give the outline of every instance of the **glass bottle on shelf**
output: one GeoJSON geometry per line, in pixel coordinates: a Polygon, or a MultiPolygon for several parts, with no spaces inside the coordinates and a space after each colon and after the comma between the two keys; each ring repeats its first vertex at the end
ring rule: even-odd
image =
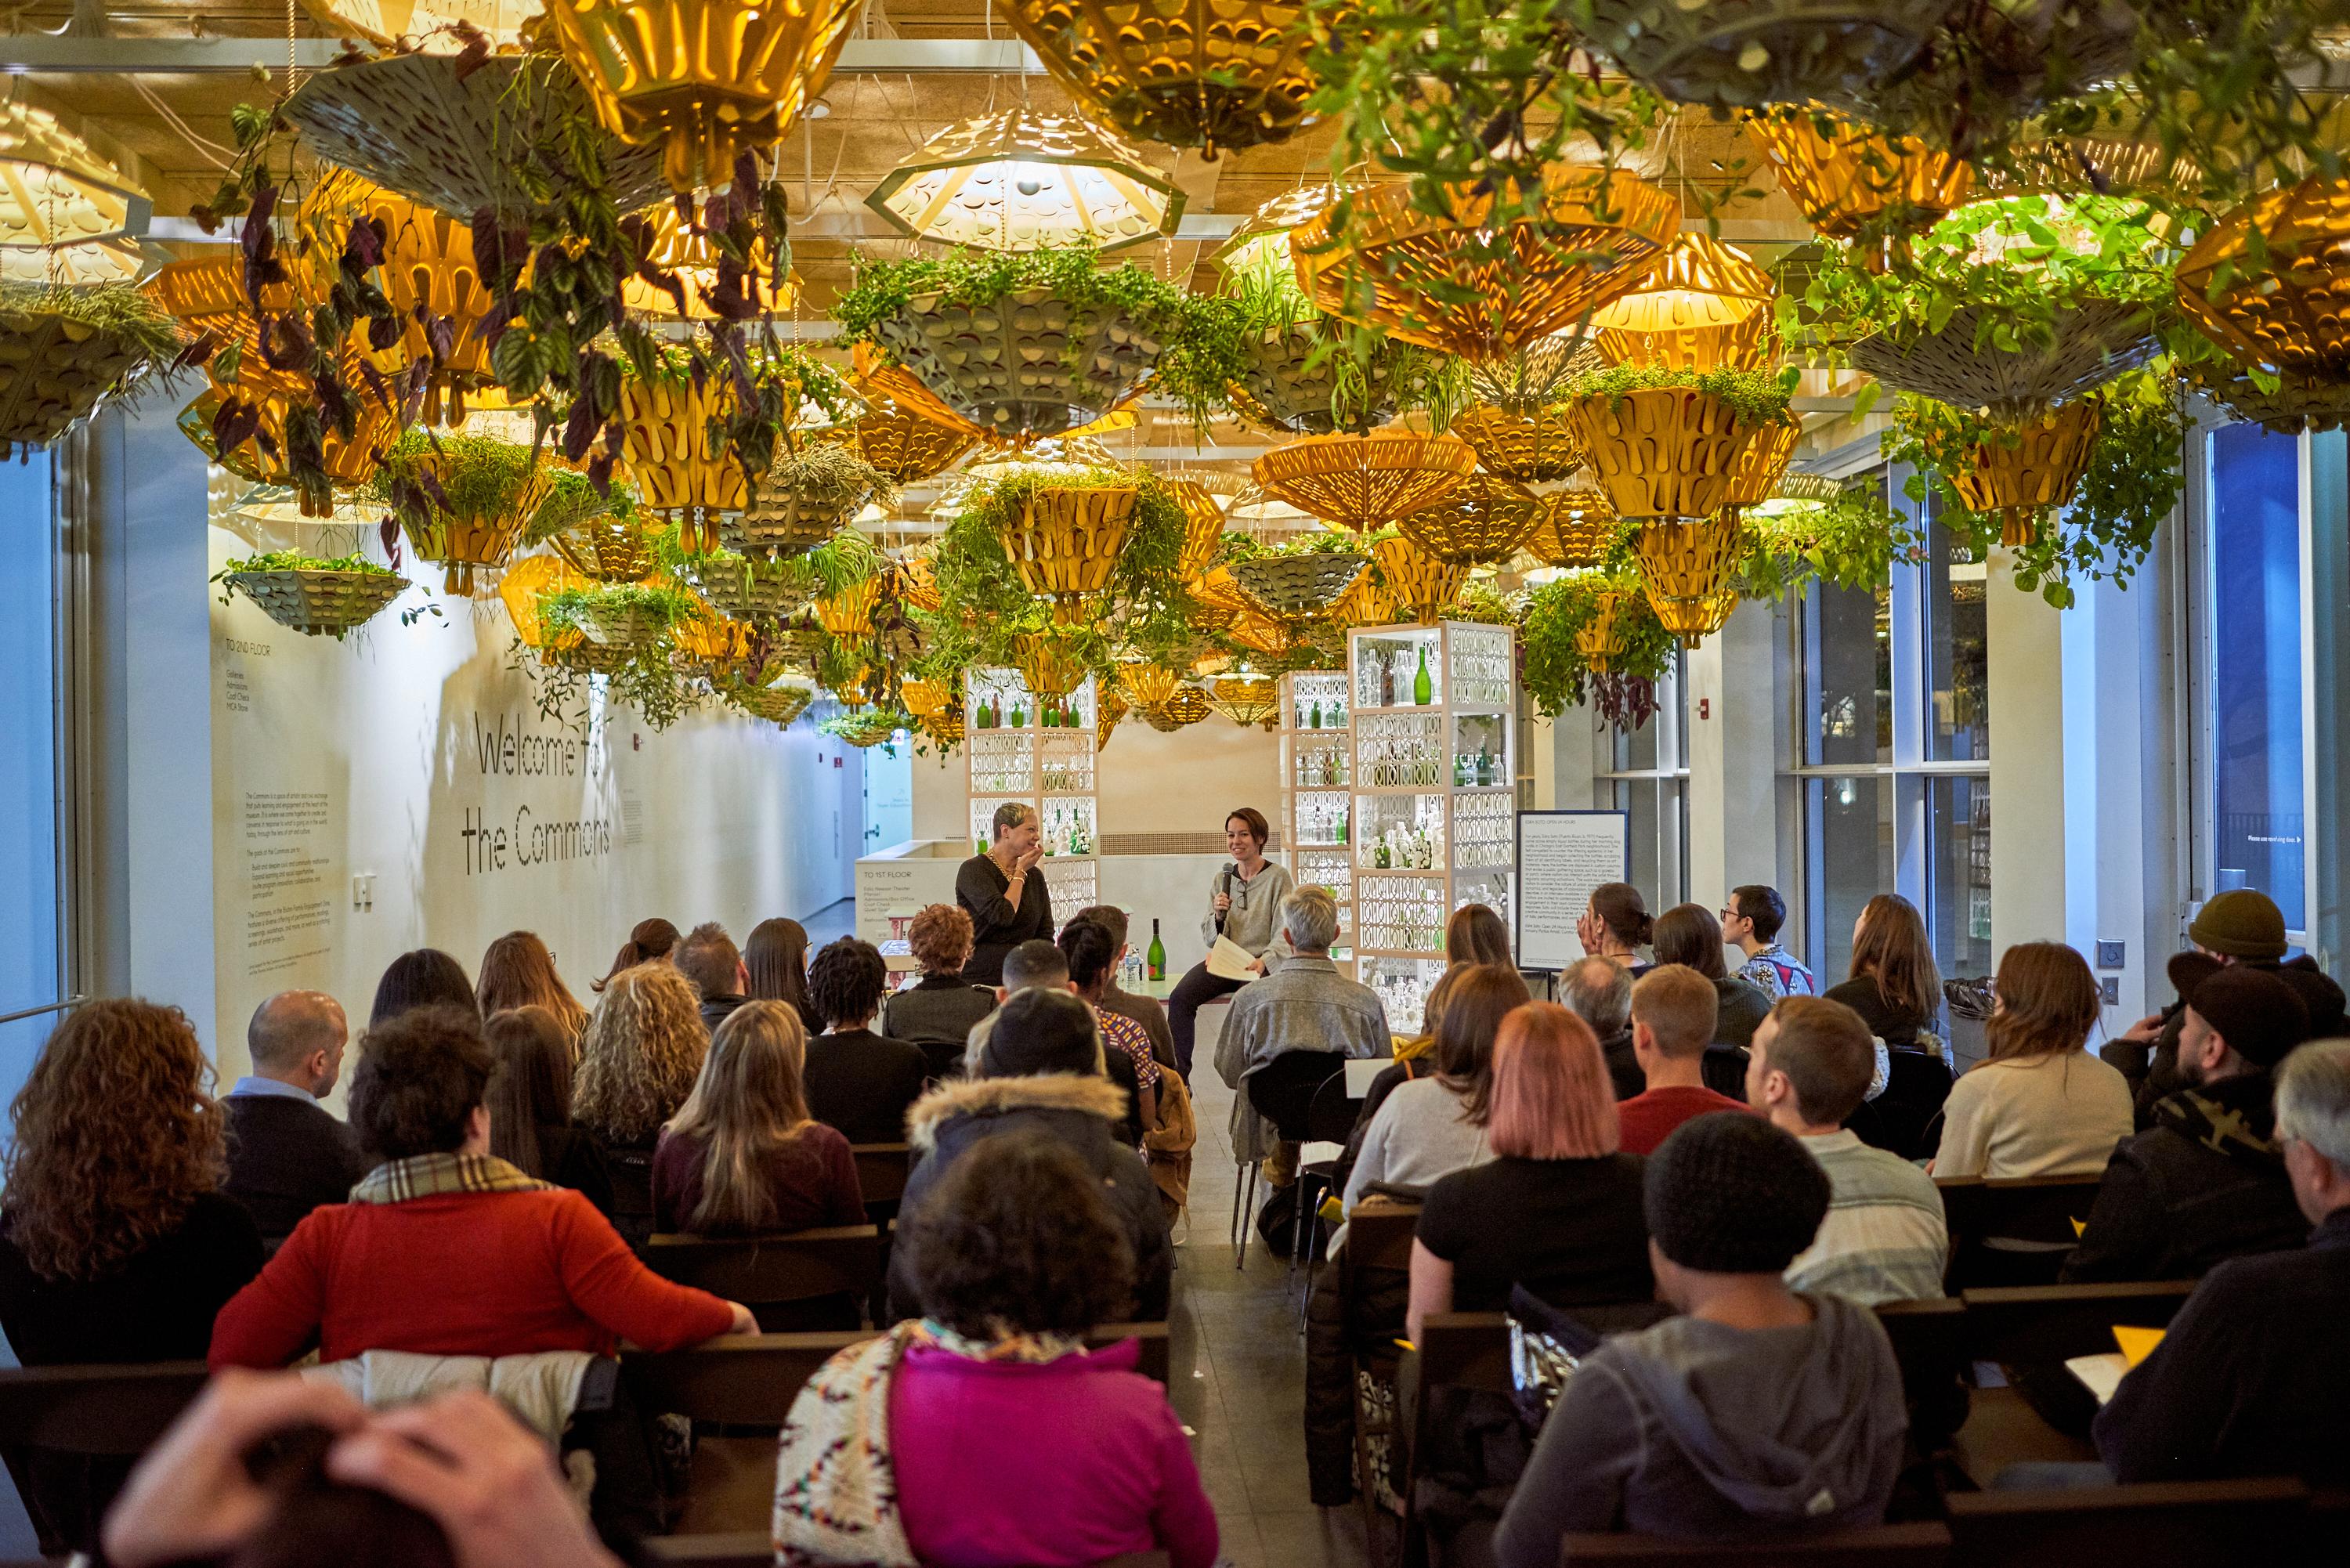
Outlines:
{"type": "Polygon", "coordinates": [[[1432,683],[1428,668],[1426,649],[1424,646],[1419,649],[1418,668],[1413,682],[1413,701],[1415,705],[1427,705],[1432,701],[1432,683]]]}
{"type": "Polygon", "coordinates": [[[1311,710],[1311,728],[1317,730],[1323,728],[1323,712],[1321,704],[1318,698],[1314,701],[1311,710]]]}
{"type": "Polygon", "coordinates": [[[1152,923],[1152,936],[1147,950],[1149,978],[1153,981],[1163,981],[1165,977],[1166,956],[1159,932],[1159,920],[1155,917],[1152,923]]]}

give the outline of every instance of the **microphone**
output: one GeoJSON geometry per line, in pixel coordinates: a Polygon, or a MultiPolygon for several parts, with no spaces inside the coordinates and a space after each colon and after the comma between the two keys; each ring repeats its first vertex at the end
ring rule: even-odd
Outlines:
{"type": "MultiPolygon", "coordinates": [[[[1229,897],[1232,881],[1238,872],[1237,862],[1232,862],[1218,873],[1219,884],[1218,890],[1229,897]]],[[[1228,910],[1216,912],[1214,919],[1215,927],[1220,936],[1224,929],[1228,910]]]]}

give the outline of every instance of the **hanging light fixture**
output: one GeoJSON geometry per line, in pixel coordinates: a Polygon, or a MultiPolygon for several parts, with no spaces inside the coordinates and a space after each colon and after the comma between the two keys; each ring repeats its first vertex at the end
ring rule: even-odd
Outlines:
{"type": "Polygon", "coordinates": [[[146,192],[102,159],[46,111],[21,101],[0,102],[0,275],[14,280],[76,286],[130,280],[142,265],[135,240],[147,230],[152,204],[146,192]]]}
{"type": "Polygon", "coordinates": [[[1043,114],[1023,106],[969,119],[938,133],[914,156],[890,171],[867,199],[867,204],[906,235],[972,249],[1019,254],[1088,243],[1105,254],[1172,234],[1184,208],[1186,197],[1169,177],[1144,162],[1139,151],[1080,118],[1043,114]]]}
{"type": "Polygon", "coordinates": [[[1773,322],[1772,280],[1745,252],[1699,232],[1679,235],[1644,281],[1594,313],[1591,325],[1601,350],[1612,363],[1690,370],[1764,369],[1773,357],[1768,345],[1773,322]]]}
{"type": "Polygon", "coordinates": [[[484,35],[494,49],[512,50],[522,47],[523,26],[542,13],[538,0],[303,0],[304,6],[316,17],[338,29],[339,36],[358,36],[381,47],[411,47],[429,44],[443,52],[457,53],[463,43],[450,29],[462,23],[484,35]]]}

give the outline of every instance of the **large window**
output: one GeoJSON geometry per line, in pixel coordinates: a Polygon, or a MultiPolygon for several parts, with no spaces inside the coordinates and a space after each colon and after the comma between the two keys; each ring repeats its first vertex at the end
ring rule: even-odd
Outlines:
{"type": "Polygon", "coordinates": [[[1648,723],[1632,732],[1610,731],[1609,766],[1600,773],[1602,802],[1628,814],[1632,881],[1655,913],[1689,899],[1687,704],[1686,654],[1676,654],[1673,665],[1658,686],[1659,711],[1648,723]]]}
{"type": "Polygon", "coordinates": [[[61,849],[67,825],[61,765],[66,664],[60,630],[63,606],[48,452],[35,452],[28,462],[0,463],[0,662],[11,691],[0,707],[0,822],[8,825],[0,834],[0,1094],[14,1096],[68,993],[61,849]]]}
{"type": "Polygon", "coordinates": [[[2303,512],[2301,440],[2248,423],[2213,429],[2205,443],[2207,556],[2204,641],[2210,651],[2203,684],[2207,810],[2201,814],[2200,897],[2236,888],[2254,888],[2274,898],[2298,938],[2309,927],[2305,688],[2303,667],[2303,512]]]}
{"type": "MultiPolygon", "coordinates": [[[[1897,566],[1887,582],[1866,591],[1814,582],[1803,591],[1794,620],[1800,742],[1788,783],[1795,794],[1801,835],[1800,941],[1805,961],[1826,981],[1840,979],[1848,968],[1853,925],[1870,897],[1898,891],[1919,906],[1932,935],[1939,961],[1950,974],[1976,975],[1990,970],[1989,766],[1990,718],[1985,675],[1985,565],[1940,526],[1936,506],[1924,514],[1928,560],[1897,566]]],[[[1908,505],[1892,476],[1879,474],[1896,505],[1908,505]]]]}

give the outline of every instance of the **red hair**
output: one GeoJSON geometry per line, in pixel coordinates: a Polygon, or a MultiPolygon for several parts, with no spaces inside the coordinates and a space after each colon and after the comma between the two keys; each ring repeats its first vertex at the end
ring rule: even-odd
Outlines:
{"type": "Polygon", "coordinates": [[[1493,1049],[1488,1142],[1496,1156],[1553,1160],[1603,1158],[1617,1152],[1620,1135],[1614,1092],[1599,1043],[1586,1021],[1568,1009],[1554,1003],[1531,1002],[1512,1011],[1502,1023],[1493,1049]]]}

